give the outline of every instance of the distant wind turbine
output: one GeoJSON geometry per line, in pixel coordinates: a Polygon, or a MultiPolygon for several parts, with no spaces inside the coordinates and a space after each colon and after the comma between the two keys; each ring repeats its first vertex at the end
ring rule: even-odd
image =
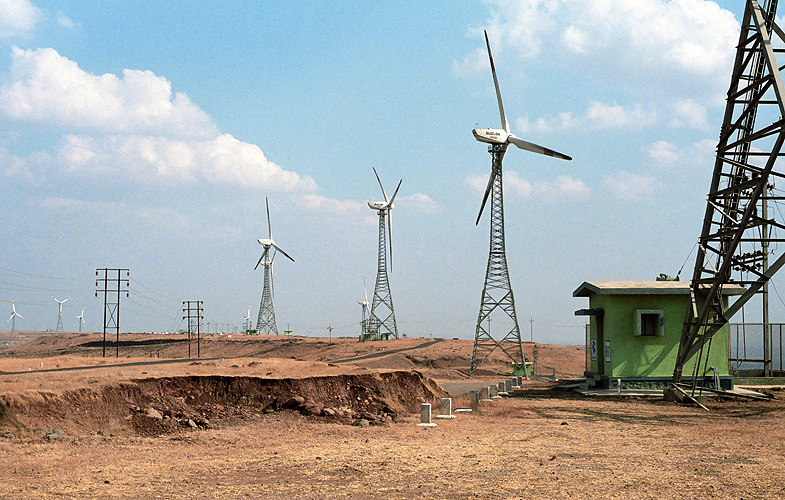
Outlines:
{"type": "Polygon", "coordinates": [[[52,296],[51,296],[53,300],[59,304],[59,312],[57,324],[55,331],[63,331],[62,312],[63,304],[69,300],[70,300],[70,297],[61,301],[52,296]]]}
{"type": "Polygon", "coordinates": [[[15,326],[15,319],[16,317],[20,317],[22,319],[26,319],[25,317],[16,312],[15,307],[14,301],[12,299],[12,314],[7,321],[8,322],[6,323],[11,322],[12,327],[11,332],[11,339],[14,340],[15,338],[16,331],[15,326]]]}
{"type": "Polygon", "coordinates": [[[82,326],[85,325],[86,327],[86,324],[84,320],[84,308],[83,306],[81,314],[78,316],[77,317],[79,325],[78,327],[78,331],[81,332],[82,330],[82,326]]]}

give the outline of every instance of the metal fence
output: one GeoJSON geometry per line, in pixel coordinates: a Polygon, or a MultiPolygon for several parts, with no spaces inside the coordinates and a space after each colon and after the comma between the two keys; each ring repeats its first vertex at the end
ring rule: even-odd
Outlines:
{"type": "Polygon", "coordinates": [[[763,323],[730,323],[729,328],[729,368],[733,373],[742,370],[760,370],[763,375],[769,375],[775,371],[783,372],[783,335],[785,331],[785,323],[770,323],[766,334],[763,323]]]}

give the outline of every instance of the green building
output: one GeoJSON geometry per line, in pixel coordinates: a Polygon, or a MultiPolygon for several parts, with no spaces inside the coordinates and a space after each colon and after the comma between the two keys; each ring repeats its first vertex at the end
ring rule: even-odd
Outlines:
{"type": "MultiPolygon", "coordinates": [[[[674,281],[596,281],[582,283],[573,293],[573,297],[589,297],[589,308],[577,310],[574,314],[589,316],[589,328],[587,334],[587,380],[600,387],[615,387],[619,378],[623,388],[665,388],[671,381],[681,338],[682,327],[689,302],[690,290],[689,282],[674,281]]],[[[728,329],[726,325],[712,337],[708,360],[704,357],[700,364],[706,368],[699,373],[714,380],[719,379],[721,387],[731,389],[733,382],[729,372],[728,329]]],[[[743,294],[744,288],[734,285],[724,285],[723,292],[726,308],[728,296],[743,294]]],[[[684,377],[691,377],[697,360],[695,355],[683,369],[684,377]]]]}

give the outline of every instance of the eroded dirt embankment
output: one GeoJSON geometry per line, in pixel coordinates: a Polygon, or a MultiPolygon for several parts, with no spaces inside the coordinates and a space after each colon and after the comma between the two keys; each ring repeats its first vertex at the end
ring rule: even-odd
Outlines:
{"type": "Polygon", "coordinates": [[[364,419],[370,424],[383,424],[418,409],[421,402],[432,402],[444,394],[436,383],[416,372],[398,371],[393,372],[301,378],[271,379],[247,376],[184,376],[137,379],[103,386],[99,389],[83,388],[58,392],[32,391],[0,394],[0,432],[12,432],[19,438],[33,438],[43,433],[44,429],[61,428],[71,435],[134,432],[146,435],[158,435],[186,428],[209,427],[238,424],[264,413],[286,410],[293,410],[309,416],[350,424],[364,419]]]}

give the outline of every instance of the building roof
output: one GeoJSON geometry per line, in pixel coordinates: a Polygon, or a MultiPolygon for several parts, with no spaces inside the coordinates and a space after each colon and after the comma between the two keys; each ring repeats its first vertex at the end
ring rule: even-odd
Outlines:
{"type": "MultiPolygon", "coordinates": [[[[593,294],[602,295],[666,295],[689,294],[690,290],[690,281],[594,281],[592,282],[585,282],[578,287],[573,293],[573,297],[588,297],[593,294]]],[[[739,285],[725,284],[722,288],[723,295],[740,295],[744,293],[745,289],[739,285]]]]}

